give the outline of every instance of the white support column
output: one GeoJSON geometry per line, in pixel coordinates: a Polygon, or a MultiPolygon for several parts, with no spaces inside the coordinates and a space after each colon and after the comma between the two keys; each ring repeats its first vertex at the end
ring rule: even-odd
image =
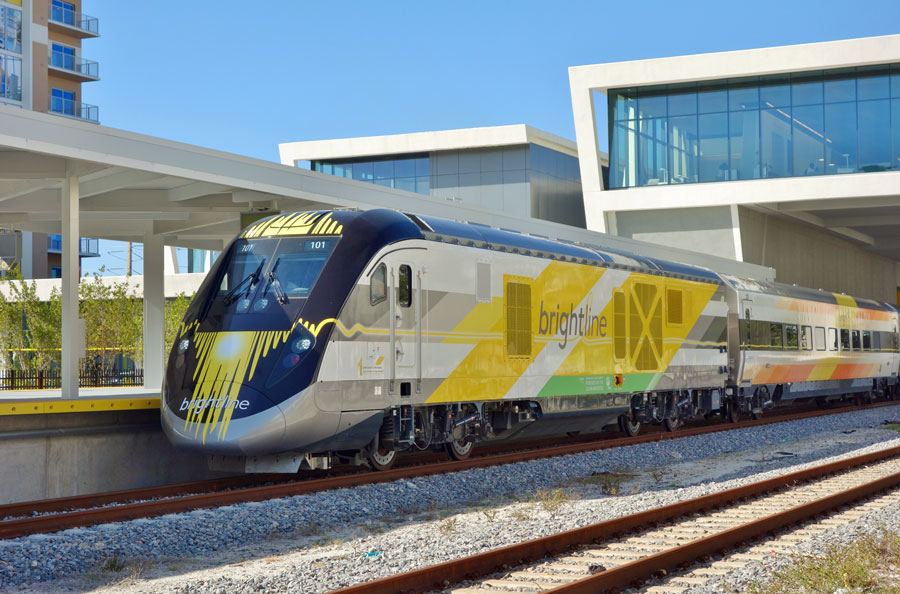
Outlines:
{"type": "Polygon", "coordinates": [[[144,387],[148,389],[161,390],[164,373],[165,327],[164,308],[165,304],[164,283],[164,240],[162,235],[155,235],[147,233],[144,238],[143,252],[144,264],[143,284],[144,288],[143,301],[144,309],[143,349],[144,387]]]}
{"type": "Polygon", "coordinates": [[[85,356],[85,346],[84,323],[79,317],[78,291],[80,271],[79,260],[79,179],[68,172],[61,189],[62,223],[61,233],[62,237],[62,293],[61,362],[61,390],[63,398],[77,398],[79,389],[79,359],[85,356]]]}
{"type": "Polygon", "coordinates": [[[739,214],[738,206],[734,204],[730,205],[731,213],[731,218],[734,247],[735,260],[739,261],[743,261],[742,244],[742,239],[740,227],[739,214]]]}

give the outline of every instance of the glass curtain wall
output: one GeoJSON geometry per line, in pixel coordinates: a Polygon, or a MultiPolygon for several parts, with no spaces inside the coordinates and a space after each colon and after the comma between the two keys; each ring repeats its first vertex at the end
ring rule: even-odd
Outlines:
{"type": "Polygon", "coordinates": [[[428,195],[430,191],[430,160],[427,154],[393,156],[386,158],[372,158],[314,161],[310,162],[310,169],[314,171],[412,192],[428,195]]]}
{"type": "Polygon", "coordinates": [[[900,64],[887,66],[867,67],[731,80],[722,82],[610,90],[608,96],[610,149],[610,188],[879,171],[900,168],[900,64]]]}

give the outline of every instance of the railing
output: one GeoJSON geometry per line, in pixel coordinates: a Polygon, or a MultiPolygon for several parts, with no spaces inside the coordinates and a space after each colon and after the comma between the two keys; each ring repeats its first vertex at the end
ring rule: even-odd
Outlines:
{"type": "Polygon", "coordinates": [[[95,123],[99,123],[99,108],[96,106],[78,102],[68,99],[51,96],[49,111],[54,114],[63,115],[95,123]]]}
{"type": "Polygon", "coordinates": [[[51,4],[50,9],[50,20],[54,22],[76,28],[93,35],[99,35],[99,23],[97,18],[85,15],[68,7],[55,6],[51,4]]]}
{"type": "MultiPolygon", "coordinates": [[[[97,256],[100,254],[99,249],[99,240],[95,238],[79,238],[79,256],[97,256]]],[[[48,237],[48,251],[62,252],[62,236],[59,234],[50,234],[48,237]]]]}
{"type": "Polygon", "coordinates": [[[73,72],[89,78],[99,79],[99,66],[98,62],[80,58],[72,54],[56,50],[50,50],[50,66],[73,72]]]}
{"type": "MultiPolygon", "coordinates": [[[[22,371],[11,369],[2,369],[0,373],[0,391],[11,390],[57,389],[61,387],[61,373],[59,369],[51,370],[22,371]]],[[[117,372],[92,368],[92,366],[83,366],[79,371],[79,387],[120,387],[143,386],[143,369],[134,369],[117,372]]]]}
{"type": "Polygon", "coordinates": [[[99,240],[94,238],[80,238],[79,246],[80,256],[99,256],[99,240]]]}

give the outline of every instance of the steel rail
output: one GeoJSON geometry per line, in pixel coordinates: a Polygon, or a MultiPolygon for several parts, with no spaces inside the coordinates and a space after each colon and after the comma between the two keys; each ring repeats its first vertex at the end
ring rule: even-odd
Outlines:
{"type": "MultiPolygon", "coordinates": [[[[453,584],[501,571],[506,567],[520,566],[548,556],[557,556],[579,547],[597,543],[686,515],[718,507],[773,491],[900,455],[900,446],[799,471],[781,476],[576,529],[388,577],[336,590],[332,594],[384,594],[413,591],[443,590],[445,581],[453,584]]],[[[755,522],[750,529],[743,530],[743,526],[703,539],[693,552],[687,544],[548,591],[558,594],[595,593],[610,589],[626,587],[636,580],[648,577],[660,569],[668,569],[815,515],[845,503],[900,484],[900,473],[755,522]]]]}
{"type": "MultiPolygon", "coordinates": [[[[224,492],[201,493],[153,501],[144,501],[97,509],[82,509],[70,512],[0,521],[0,540],[38,533],[45,533],[109,522],[124,521],[227,505],[308,494],[331,490],[446,473],[600,450],[693,436],[846,412],[846,408],[784,415],[747,421],[736,424],[723,423],[668,432],[651,433],[628,438],[604,439],[526,451],[519,450],[477,457],[461,461],[447,461],[374,472],[362,472],[331,477],[235,489],[224,492]]],[[[122,491],[132,498],[145,499],[161,495],[149,495],[147,490],[122,491]]],[[[28,513],[34,513],[36,505],[44,502],[32,502],[28,504],[11,504],[28,513]]],[[[58,509],[80,506],[67,504],[65,499],[50,500],[58,509]]],[[[104,503],[119,502],[113,494],[101,494],[98,498],[109,497],[104,503]]],[[[0,517],[13,517],[5,508],[0,508],[0,517]]],[[[82,496],[86,502],[93,496],[82,496]]],[[[896,403],[890,402],[880,406],[888,406],[896,403]]],[[[166,490],[170,487],[150,488],[166,490]]],[[[198,487],[204,483],[190,484],[198,487]]]]}

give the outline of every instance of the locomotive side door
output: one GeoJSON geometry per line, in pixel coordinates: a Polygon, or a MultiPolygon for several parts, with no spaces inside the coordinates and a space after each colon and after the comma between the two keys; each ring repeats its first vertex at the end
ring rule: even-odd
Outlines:
{"type": "Polygon", "coordinates": [[[390,317],[391,371],[390,375],[392,392],[397,393],[402,397],[410,397],[413,391],[420,391],[421,369],[421,346],[422,340],[421,317],[421,270],[411,262],[401,260],[390,266],[392,292],[390,317]]]}

